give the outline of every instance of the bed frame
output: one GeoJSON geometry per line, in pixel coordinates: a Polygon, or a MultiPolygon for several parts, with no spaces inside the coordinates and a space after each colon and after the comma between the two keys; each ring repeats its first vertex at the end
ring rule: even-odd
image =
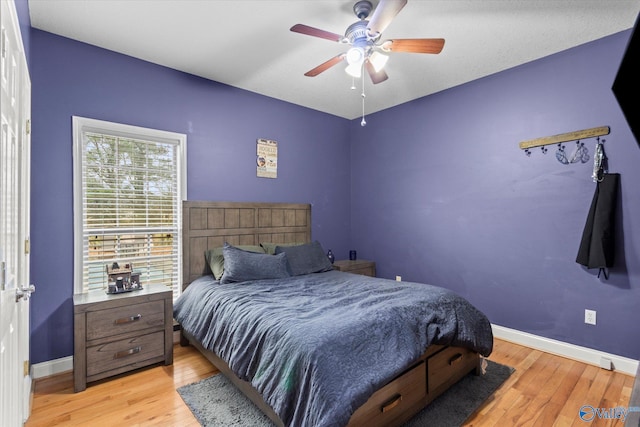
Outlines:
{"type": "MultiPolygon", "coordinates": [[[[311,204],[183,201],[183,290],[196,278],[211,273],[204,257],[205,250],[221,246],[226,242],[235,245],[258,245],[263,242],[284,243],[311,242],[311,204]]],[[[348,426],[398,426],[410,419],[434,399],[470,372],[481,373],[480,355],[468,349],[448,346],[431,345],[424,354],[396,378],[374,393],[368,401],[353,413],[348,426]]],[[[272,420],[278,426],[284,426],[283,422],[250,383],[240,379],[232,372],[227,363],[183,331],[181,338],[181,345],[192,344],[272,420]]]]}

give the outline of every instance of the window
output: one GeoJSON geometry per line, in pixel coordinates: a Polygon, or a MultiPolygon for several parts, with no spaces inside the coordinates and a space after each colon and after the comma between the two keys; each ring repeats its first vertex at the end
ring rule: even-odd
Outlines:
{"type": "Polygon", "coordinates": [[[172,287],[175,300],[181,289],[181,202],[186,193],[186,135],[77,117],[73,117],[74,159],[74,227],[75,293],[106,287],[107,276],[106,267],[114,262],[131,264],[134,272],[140,273],[140,284],[162,283],[172,287]]]}

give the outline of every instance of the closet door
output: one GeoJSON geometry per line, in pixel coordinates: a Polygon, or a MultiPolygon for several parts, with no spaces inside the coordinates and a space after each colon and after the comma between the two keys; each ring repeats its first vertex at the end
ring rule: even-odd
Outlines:
{"type": "Polygon", "coordinates": [[[29,361],[29,298],[33,289],[29,284],[30,154],[30,80],[14,2],[2,0],[0,4],[1,27],[0,32],[0,83],[1,89],[0,114],[0,333],[0,426],[22,426],[29,414],[29,397],[31,389],[31,381],[29,361]]]}

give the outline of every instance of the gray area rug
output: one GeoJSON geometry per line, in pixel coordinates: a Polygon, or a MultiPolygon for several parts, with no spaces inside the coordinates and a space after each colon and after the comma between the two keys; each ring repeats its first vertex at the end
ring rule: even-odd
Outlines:
{"type": "MultiPolygon", "coordinates": [[[[272,422],[230,382],[223,375],[218,374],[195,383],[180,387],[177,391],[203,427],[221,426],[264,427],[273,426],[272,422]]],[[[486,374],[482,376],[468,375],[430,404],[404,426],[409,427],[447,427],[460,426],[484,401],[488,399],[503,382],[514,372],[513,368],[487,360],[486,374]]]]}

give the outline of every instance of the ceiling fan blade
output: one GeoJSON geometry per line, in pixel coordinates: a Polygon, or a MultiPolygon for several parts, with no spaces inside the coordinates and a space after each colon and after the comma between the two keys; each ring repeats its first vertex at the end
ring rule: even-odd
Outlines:
{"type": "Polygon", "coordinates": [[[445,40],[441,38],[435,38],[431,39],[397,39],[385,41],[381,46],[383,51],[398,52],[421,53],[437,54],[441,52],[444,46],[445,40]]]}
{"type": "Polygon", "coordinates": [[[303,75],[310,77],[314,77],[323,72],[342,61],[346,56],[343,52],[335,57],[323,63],[309,71],[303,75]]]}
{"type": "Polygon", "coordinates": [[[407,0],[380,0],[380,1],[373,14],[367,27],[372,35],[379,34],[383,32],[391,22],[393,19],[407,3],[407,0]]]}
{"type": "Polygon", "coordinates": [[[302,24],[296,24],[290,28],[290,31],[312,36],[322,38],[333,41],[338,42],[343,40],[344,36],[319,29],[302,24]]]}
{"type": "Polygon", "coordinates": [[[379,70],[381,71],[376,71],[373,66],[368,60],[365,64],[366,69],[374,85],[382,82],[388,79],[388,76],[384,70],[384,69],[379,70]]]}

